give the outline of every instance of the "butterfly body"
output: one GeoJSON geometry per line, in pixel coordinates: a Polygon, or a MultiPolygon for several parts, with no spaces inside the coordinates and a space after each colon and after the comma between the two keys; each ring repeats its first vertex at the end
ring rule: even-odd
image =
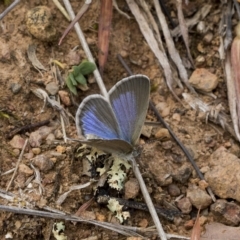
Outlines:
{"type": "Polygon", "coordinates": [[[98,94],[91,95],[84,99],[77,110],[76,117],[76,124],[79,136],[84,136],[86,140],[83,140],[82,142],[109,153],[124,154],[128,154],[133,151],[133,147],[138,140],[144,123],[147,111],[150,91],[150,81],[145,75],[135,75],[121,80],[110,89],[106,98],[98,94]]]}

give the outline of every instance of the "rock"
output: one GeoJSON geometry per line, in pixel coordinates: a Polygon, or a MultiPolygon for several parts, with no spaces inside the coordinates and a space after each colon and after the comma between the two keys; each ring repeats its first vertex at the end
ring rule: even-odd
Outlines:
{"type": "Polygon", "coordinates": [[[170,108],[166,102],[159,102],[156,106],[156,108],[160,113],[162,117],[167,117],[170,113],[170,108]]]}
{"type": "Polygon", "coordinates": [[[37,130],[31,133],[29,137],[29,142],[32,147],[39,147],[44,139],[53,131],[53,128],[51,127],[43,126],[41,127],[37,130]]]}
{"type": "Polygon", "coordinates": [[[162,148],[166,150],[168,150],[172,148],[173,146],[173,145],[172,141],[165,141],[163,142],[162,143],[162,148]]]}
{"type": "Polygon", "coordinates": [[[54,133],[55,134],[55,138],[59,140],[63,139],[63,135],[61,131],[62,130],[57,129],[54,133]]]}
{"type": "Polygon", "coordinates": [[[191,175],[192,169],[191,171],[191,167],[187,164],[183,164],[180,168],[176,169],[172,175],[173,179],[178,182],[181,183],[186,183],[191,175]]]}
{"type": "Polygon", "coordinates": [[[13,151],[12,152],[15,157],[18,157],[20,154],[20,150],[18,149],[13,149],[13,151]]]}
{"type": "Polygon", "coordinates": [[[55,139],[55,135],[52,133],[50,133],[47,137],[46,139],[46,143],[50,145],[51,144],[53,143],[55,139]]]}
{"type": "Polygon", "coordinates": [[[18,169],[19,173],[21,173],[25,175],[27,177],[28,177],[34,174],[34,171],[26,165],[24,164],[19,164],[19,168],[18,169]]]}
{"type": "Polygon", "coordinates": [[[105,222],[106,220],[106,216],[98,212],[95,213],[96,217],[96,221],[97,220],[101,222],[105,222]]]}
{"type": "Polygon", "coordinates": [[[59,89],[59,87],[57,83],[55,82],[51,82],[47,84],[46,87],[47,92],[51,95],[56,95],[59,89]]]}
{"type": "Polygon", "coordinates": [[[39,169],[41,171],[46,172],[52,169],[54,165],[53,161],[52,161],[47,157],[45,156],[47,155],[40,154],[42,155],[37,155],[32,161],[33,165],[39,169]]]}
{"type": "Polygon", "coordinates": [[[124,194],[125,199],[135,199],[139,192],[140,188],[139,184],[137,180],[138,179],[132,178],[130,179],[125,183],[125,187],[124,194]]]}
{"type": "Polygon", "coordinates": [[[70,97],[68,92],[61,90],[59,91],[58,92],[58,93],[62,102],[65,106],[71,106],[71,102],[70,97]]]}
{"type": "Polygon", "coordinates": [[[205,225],[208,221],[208,218],[205,216],[200,216],[199,218],[199,222],[200,226],[201,226],[205,225]]]}
{"type": "Polygon", "coordinates": [[[19,135],[15,135],[11,141],[9,143],[13,148],[18,149],[22,149],[25,143],[25,139],[24,139],[19,135]]]}
{"type": "Polygon", "coordinates": [[[66,63],[67,61],[68,65],[73,65],[71,66],[75,65],[78,65],[80,63],[80,59],[81,59],[79,51],[70,50],[70,51],[66,56],[66,63]]]}
{"type": "Polygon", "coordinates": [[[161,186],[166,186],[172,183],[172,177],[171,175],[173,171],[173,167],[168,161],[168,157],[164,155],[163,151],[159,151],[159,144],[156,142],[151,142],[153,143],[146,144],[144,150],[144,151],[141,157],[143,162],[146,162],[146,164],[149,169],[149,171],[148,171],[150,175],[153,175],[154,179],[156,179],[158,186],[163,187],[161,186]]]}
{"type": "Polygon", "coordinates": [[[181,120],[181,115],[179,113],[175,113],[172,115],[172,119],[178,122],[182,121],[181,120]]]}
{"type": "Polygon", "coordinates": [[[26,25],[28,30],[32,35],[38,39],[43,41],[50,42],[56,39],[57,35],[57,31],[55,27],[54,28],[54,24],[50,9],[44,6],[39,6],[34,8],[33,8],[27,12],[26,17],[26,25]]]}
{"type": "Polygon", "coordinates": [[[190,220],[186,222],[185,222],[184,226],[186,230],[189,230],[193,228],[194,224],[194,220],[192,219],[190,220]]]}
{"type": "Polygon", "coordinates": [[[11,85],[11,89],[14,94],[15,94],[19,93],[22,87],[19,83],[12,83],[11,85]]]}
{"type": "Polygon", "coordinates": [[[149,223],[147,219],[145,218],[143,218],[143,220],[142,218],[138,224],[139,227],[143,228],[147,228],[147,227],[149,223]]]}
{"type": "Polygon", "coordinates": [[[214,193],[221,198],[231,198],[240,201],[240,190],[239,186],[240,180],[240,159],[235,156],[227,151],[224,147],[219,147],[210,157],[209,165],[210,169],[209,171],[205,173],[205,179],[214,193]]]}
{"type": "Polygon", "coordinates": [[[170,184],[168,187],[168,193],[169,191],[170,196],[174,197],[179,196],[181,192],[180,191],[180,190],[178,186],[174,184],[170,184]]]}
{"type": "Polygon", "coordinates": [[[199,188],[203,190],[204,190],[208,187],[208,183],[204,180],[200,180],[198,183],[199,188]]]}
{"type": "Polygon", "coordinates": [[[189,214],[192,210],[192,205],[190,199],[187,197],[185,197],[183,198],[178,201],[177,202],[177,206],[181,211],[181,212],[185,214],[189,214]]]}
{"type": "Polygon", "coordinates": [[[211,73],[207,69],[203,68],[197,68],[192,74],[189,80],[189,83],[195,88],[202,91],[206,92],[210,92],[217,87],[218,83],[218,79],[216,75],[211,73]]]}
{"type": "Polygon", "coordinates": [[[141,135],[146,136],[144,137],[150,138],[152,133],[152,128],[154,127],[150,126],[144,125],[141,131],[141,135]]]}
{"type": "Polygon", "coordinates": [[[32,148],[32,152],[36,155],[39,155],[41,153],[41,149],[39,148],[32,148]]]}
{"type": "Polygon", "coordinates": [[[169,129],[163,128],[159,129],[155,134],[155,138],[160,139],[165,141],[171,139],[171,137],[168,130],[169,129]]]}
{"type": "Polygon", "coordinates": [[[220,199],[215,202],[215,203],[211,205],[211,211],[214,217],[214,220],[225,224],[234,226],[239,225],[240,221],[240,208],[236,203],[232,202],[227,202],[226,200],[220,199]]]}
{"type": "Polygon", "coordinates": [[[56,151],[59,153],[61,153],[61,154],[66,152],[66,147],[64,146],[59,145],[56,147],[56,151]]]}
{"type": "Polygon", "coordinates": [[[203,209],[209,206],[212,202],[212,200],[210,196],[205,191],[194,185],[190,185],[190,186],[187,190],[187,198],[188,196],[190,200],[193,206],[194,206],[198,209],[203,209]]]}

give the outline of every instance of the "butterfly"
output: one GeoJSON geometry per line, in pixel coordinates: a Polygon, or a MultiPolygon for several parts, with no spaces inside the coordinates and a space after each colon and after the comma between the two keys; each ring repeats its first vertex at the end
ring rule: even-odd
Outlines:
{"type": "Polygon", "coordinates": [[[121,80],[112,87],[109,91],[106,98],[99,94],[94,94],[87,97],[80,104],[76,113],[76,124],[78,135],[85,138],[81,142],[101,150],[107,153],[122,155],[127,155],[132,153],[135,145],[139,139],[146,116],[148,108],[150,91],[150,81],[148,77],[143,75],[135,75],[128,77],[121,80]]]}

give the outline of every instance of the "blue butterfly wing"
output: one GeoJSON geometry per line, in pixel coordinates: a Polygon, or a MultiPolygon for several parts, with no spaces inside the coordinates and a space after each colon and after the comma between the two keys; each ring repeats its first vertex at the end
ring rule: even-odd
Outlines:
{"type": "Polygon", "coordinates": [[[136,75],[123,79],[116,84],[109,92],[109,100],[118,123],[118,125],[120,128],[120,139],[124,140],[133,145],[136,144],[141,132],[141,130],[145,120],[149,103],[150,87],[150,82],[149,78],[143,75],[136,75]]]}
{"type": "Polygon", "coordinates": [[[87,96],[80,105],[77,111],[76,116],[76,124],[79,135],[87,138],[87,139],[91,138],[104,139],[110,140],[111,139],[120,139],[120,133],[119,135],[120,130],[119,126],[113,111],[108,101],[102,96],[98,94],[87,96]]]}

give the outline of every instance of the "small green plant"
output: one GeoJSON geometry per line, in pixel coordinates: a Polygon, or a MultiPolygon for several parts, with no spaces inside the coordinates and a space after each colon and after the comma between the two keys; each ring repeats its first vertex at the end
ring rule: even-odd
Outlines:
{"type": "Polygon", "coordinates": [[[77,87],[79,84],[83,86],[87,86],[87,82],[85,76],[93,72],[96,68],[95,64],[86,60],[84,60],[77,66],[73,66],[66,80],[66,83],[69,89],[73,94],[77,95],[77,87]]]}

